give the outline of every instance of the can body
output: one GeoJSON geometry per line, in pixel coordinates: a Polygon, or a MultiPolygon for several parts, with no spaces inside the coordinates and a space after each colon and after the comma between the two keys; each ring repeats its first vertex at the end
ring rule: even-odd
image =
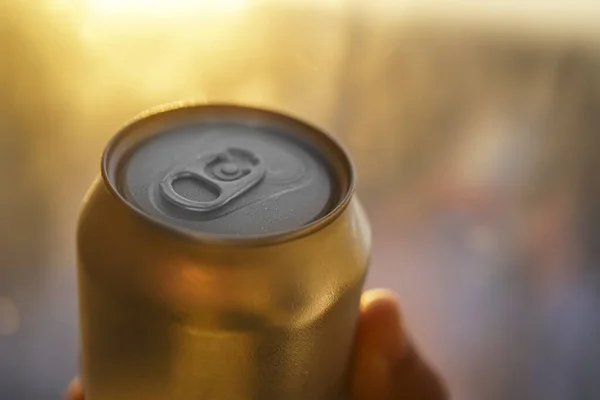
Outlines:
{"type": "Polygon", "coordinates": [[[349,194],[344,206],[320,219],[328,220],[302,234],[247,240],[221,237],[208,241],[180,230],[173,230],[132,209],[112,188],[108,176],[104,174],[95,181],[84,202],[78,226],[78,271],[82,340],[82,374],[88,400],[243,399],[340,399],[344,392],[361,292],[369,260],[370,238],[368,223],[356,198],[349,194]]]}

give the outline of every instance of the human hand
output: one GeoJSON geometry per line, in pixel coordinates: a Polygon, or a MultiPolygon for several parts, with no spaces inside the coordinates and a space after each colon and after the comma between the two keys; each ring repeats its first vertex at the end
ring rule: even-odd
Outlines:
{"type": "MultiPolygon", "coordinates": [[[[361,310],[356,334],[349,400],[447,400],[449,397],[441,380],[417,353],[408,338],[401,321],[398,302],[392,292],[381,289],[366,291],[361,298],[361,310]]],[[[84,400],[83,388],[78,378],[71,383],[67,392],[66,400],[84,400]]]]}

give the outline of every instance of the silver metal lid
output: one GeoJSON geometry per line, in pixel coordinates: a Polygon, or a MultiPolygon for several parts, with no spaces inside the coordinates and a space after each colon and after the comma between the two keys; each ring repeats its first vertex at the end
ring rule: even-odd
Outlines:
{"type": "Polygon", "coordinates": [[[297,230],[324,217],[344,201],[352,189],[353,177],[351,164],[344,152],[333,140],[318,130],[302,122],[277,113],[247,107],[228,105],[197,105],[163,110],[146,114],[124,128],[108,146],[103,159],[105,179],[122,198],[139,211],[170,226],[207,234],[234,236],[273,235],[297,230]]]}

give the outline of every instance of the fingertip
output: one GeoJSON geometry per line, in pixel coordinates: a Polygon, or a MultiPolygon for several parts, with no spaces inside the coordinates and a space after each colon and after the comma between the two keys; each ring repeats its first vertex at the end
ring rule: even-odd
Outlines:
{"type": "Polygon", "coordinates": [[[415,398],[431,400],[444,400],[449,398],[447,389],[442,379],[418,353],[412,344],[405,329],[400,308],[400,303],[396,294],[388,289],[373,289],[364,293],[361,299],[361,313],[358,326],[355,353],[355,361],[352,392],[355,399],[400,398],[415,398]]]}
{"type": "Polygon", "coordinates": [[[84,395],[82,386],[81,381],[79,378],[74,378],[70,383],[67,389],[66,395],[65,398],[67,400],[84,400],[84,395]]]}
{"type": "Polygon", "coordinates": [[[355,399],[382,398],[391,390],[391,363],[400,356],[404,342],[404,336],[401,323],[399,303],[395,293],[385,289],[373,289],[364,293],[361,299],[361,310],[356,337],[353,375],[352,380],[352,394],[355,399]]]}
{"type": "Polygon", "coordinates": [[[376,289],[371,289],[363,293],[361,297],[361,308],[364,309],[368,308],[382,304],[389,306],[394,306],[399,313],[399,300],[397,294],[393,291],[383,288],[374,288],[376,289]]]}
{"type": "Polygon", "coordinates": [[[406,341],[406,335],[403,328],[401,313],[398,299],[395,293],[386,289],[373,289],[364,293],[361,302],[361,314],[359,324],[359,334],[372,350],[377,350],[383,356],[388,356],[392,358],[398,357],[402,351],[406,341]]]}
{"type": "Polygon", "coordinates": [[[371,289],[362,294],[361,301],[361,312],[369,315],[370,316],[378,316],[381,318],[391,319],[398,323],[401,321],[401,312],[399,299],[396,293],[387,289],[371,289]]]}

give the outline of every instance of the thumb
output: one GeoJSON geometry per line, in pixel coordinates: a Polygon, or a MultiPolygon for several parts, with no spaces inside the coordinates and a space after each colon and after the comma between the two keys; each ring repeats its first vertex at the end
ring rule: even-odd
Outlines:
{"type": "Polygon", "coordinates": [[[81,382],[79,378],[74,378],[70,383],[67,390],[65,398],[67,400],[84,400],[83,388],[82,387],[81,382]]]}
{"type": "Polygon", "coordinates": [[[351,400],[444,400],[448,399],[443,383],[437,375],[422,359],[412,345],[403,326],[396,295],[388,290],[378,289],[365,292],[361,302],[361,313],[357,329],[351,387],[351,400]]]}

